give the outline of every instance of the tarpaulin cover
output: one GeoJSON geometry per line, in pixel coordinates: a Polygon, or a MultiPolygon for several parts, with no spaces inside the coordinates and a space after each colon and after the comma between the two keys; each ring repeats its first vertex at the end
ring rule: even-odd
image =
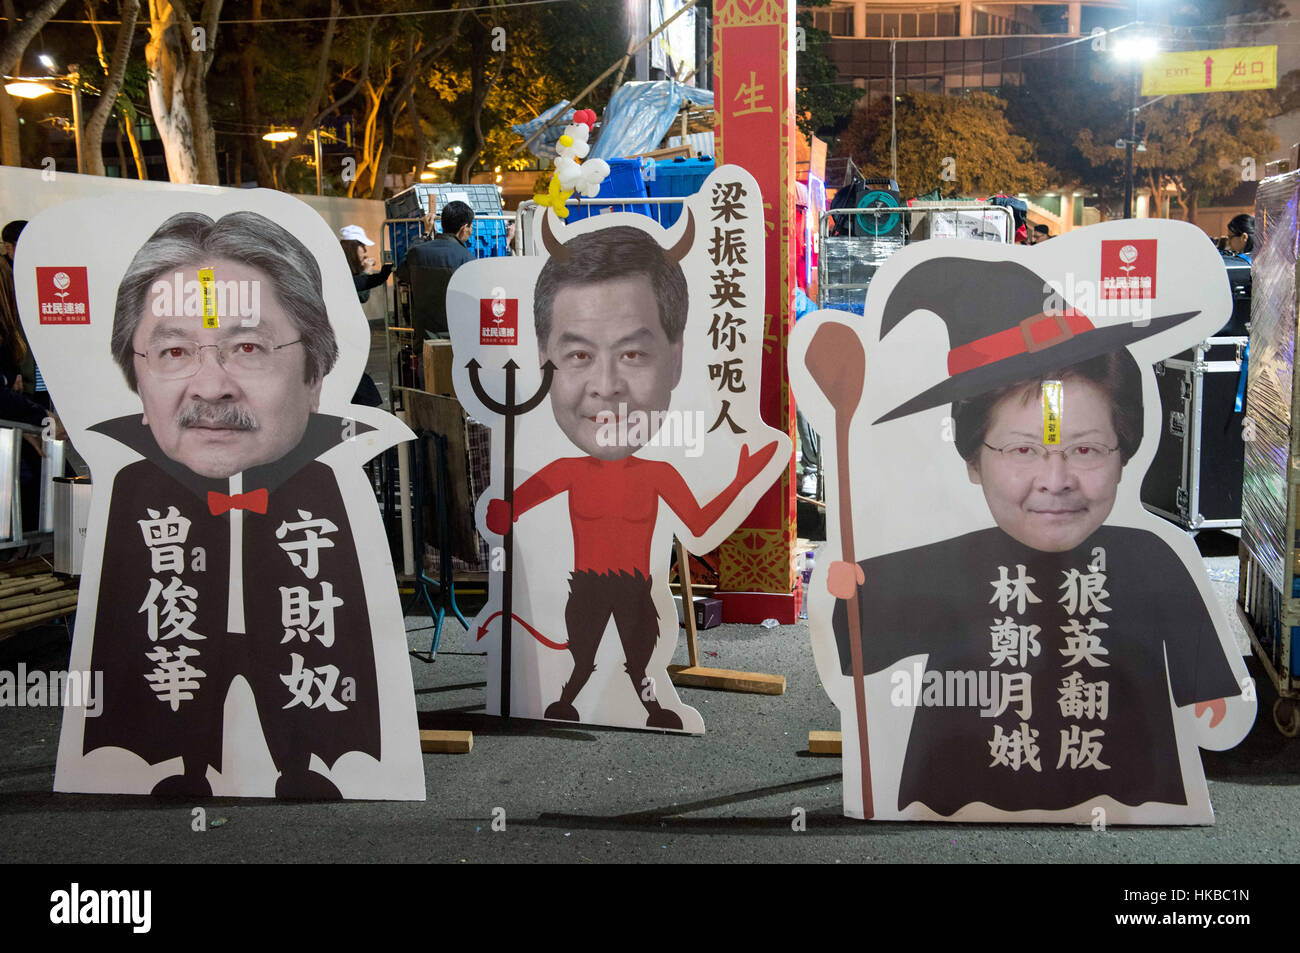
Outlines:
{"type": "Polygon", "coordinates": [[[527,123],[513,125],[512,129],[527,141],[538,128],[563,112],[563,117],[548,126],[538,139],[530,144],[529,149],[537,158],[553,160],[557,157],[556,146],[559,138],[563,133],[564,127],[571,122],[575,110],[568,108],[568,101],[564,100],[549,108],[536,118],[527,123]]]}
{"type": "MultiPolygon", "coordinates": [[[[599,134],[588,157],[605,159],[638,155],[656,148],[670,129],[683,103],[688,100],[697,105],[713,107],[713,92],[670,81],[624,83],[614,94],[600,116],[599,134]]],[[[565,101],[557,104],[529,123],[512,126],[513,130],[527,139],[540,125],[564,111],[563,121],[557,119],[529,149],[540,158],[554,159],[556,142],[574,113],[565,101]]]]}
{"type": "Polygon", "coordinates": [[[1291,417],[1297,309],[1296,267],[1297,259],[1297,198],[1300,191],[1300,171],[1265,179],[1258,187],[1256,203],[1256,246],[1253,264],[1253,288],[1246,412],[1242,528],[1242,539],[1279,591],[1286,594],[1288,542],[1286,538],[1288,465],[1290,456],[1292,421],[1291,417]]]}

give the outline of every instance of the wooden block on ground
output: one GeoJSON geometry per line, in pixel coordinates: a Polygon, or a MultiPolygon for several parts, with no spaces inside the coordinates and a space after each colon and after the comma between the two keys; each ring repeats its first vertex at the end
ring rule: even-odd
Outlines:
{"type": "Polygon", "coordinates": [[[815,755],[842,756],[842,740],[840,731],[809,731],[809,752],[815,755]]]}
{"type": "Polygon", "coordinates": [[[672,681],[677,685],[781,696],[785,692],[786,681],[784,676],[746,672],[699,666],[670,665],[668,669],[672,681]]]}
{"type": "Polygon", "coordinates": [[[471,752],[473,745],[473,736],[471,731],[449,730],[420,730],[420,738],[421,752],[428,753],[462,754],[471,752]]]}

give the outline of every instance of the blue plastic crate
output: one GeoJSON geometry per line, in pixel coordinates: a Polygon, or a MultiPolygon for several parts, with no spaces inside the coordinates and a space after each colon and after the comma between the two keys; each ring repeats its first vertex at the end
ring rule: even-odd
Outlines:
{"type": "MultiPolygon", "coordinates": [[[[603,181],[597,199],[632,199],[648,197],[645,180],[642,171],[642,160],[635,158],[617,158],[607,160],[611,170],[609,176],[603,181]]],[[[630,202],[624,205],[600,205],[596,207],[596,214],[608,211],[627,211],[654,217],[651,206],[645,203],[630,202]]],[[[583,219],[594,213],[589,205],[580,205],[576,207],[571,206],[567,221],[571,222],[583,219]]]]}
{"type": "Polygon", "coordinates": [[[440,211],[449,201],[456,200],[466,201],[476,214],[501,215],[503,207],[498,186],[491,184],[421,183],[410,187],[386,200],[386,218],[422,218],[429,206],[429,195],[435,196],[436,208],[440,211]]]}
{"type": "MultiPolygon", "coordinates": [[[[691,159],[679,157],[668,160],[659,160],[653,163],[653,171],[647,179],[647,186],[650,197],[684,197],[696,194],[709,174],[713,171],[715,163],[713,157],[702,157],[691,159]]],[[[681,214],[681,206],[674,203],[667,203],[659,207],[660,222],[665,227],[672,225],[681,214]]]]}
{"type": "Polygon", "coordinates": [[[507,224],[504,220],[476,218],[473,224],[470,246],[476,258],[503,257],[509,254],[507,239],[507,224]]]}
{"type": "Polygon", "coordinates": [[[388,246],[392,253],[394,266],[401,263],[410,247],[420,241],[422,237],[422,227],[420,221],[386,221],[388,246]]]}

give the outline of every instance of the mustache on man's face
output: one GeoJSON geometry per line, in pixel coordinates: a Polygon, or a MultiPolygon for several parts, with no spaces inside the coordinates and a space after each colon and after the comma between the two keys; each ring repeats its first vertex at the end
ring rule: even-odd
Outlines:
{"type": "Polygon", "coordinates": [[[250,431],[258,429],[258,423],[250,412],[242,408],[231,405],[210,404],[204,401],[195,401],[186,405],[178,415],[176,422],[179,428],[189,428],[197,426],[213,426],[250,431]]]}

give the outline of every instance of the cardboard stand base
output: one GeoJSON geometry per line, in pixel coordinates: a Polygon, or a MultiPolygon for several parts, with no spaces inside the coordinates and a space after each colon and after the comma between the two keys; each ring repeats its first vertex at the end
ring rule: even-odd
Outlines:
{"type": "Polygon", "coordinates": [[[458,754],[465,754],[471,752],[473,745],[473,735],[471,731],[451,730],[421,730],[419,734],[421,751],[425,753],[458,754]]]}
{"type": "Polygon", "coordinates": [[[842,737],[840,731],[820,731],[814,730],[809,732],[809,753],[813,755],[832,756],[842,756],[842,737]]]}
{"type": "Polygon", "coordinates": [[[784,694],[786,681],[784,676],[745,672],[707,667],[699,665],[696,624],[688,556],[681,541],[675,541],[683,605],[688,608],[682,613],[687,631],[688,666],[670,665],[668,671],[674,685],[771,695],[784,694]]]}

